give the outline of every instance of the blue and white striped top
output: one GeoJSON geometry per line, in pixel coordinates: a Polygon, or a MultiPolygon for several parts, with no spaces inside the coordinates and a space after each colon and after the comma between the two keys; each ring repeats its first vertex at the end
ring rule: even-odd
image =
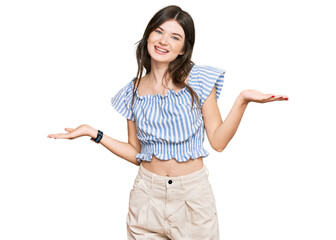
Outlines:
{"type": "MultiPolygon", "coordinates": [[[[133,108],[131,108],[133,89],[133,79],[112,98],[112,106],[121,114],[128,119],[136,122],[137,136],[141,144],[141,152],[136,155],[137,161],[151,161],[153,155],[162,160],[176,159],[179,162],[185,162],[191,158],[206,157],[209,153],[203,148],[204,136],[204,124],[201,111],[195,101],[191,111],[191,95],[189,91],[186,87],[176,92],[170,88],[166,95],[159,95],[161,94],[139,96],[137,92],[134,98],[133,108]]],[[[216,87],[216,95],[218,99],[223,86],[224,78],[224,71],[220,69],[208,66],[202,66],[194,65],[188,77],[188,84],[199,96],[201,107],[213,88],[216,87]]]]}

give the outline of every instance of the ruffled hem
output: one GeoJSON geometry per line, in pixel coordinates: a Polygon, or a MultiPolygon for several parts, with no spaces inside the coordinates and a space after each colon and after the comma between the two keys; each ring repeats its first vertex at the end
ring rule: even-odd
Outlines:
{"type": "Polygon", "coordinates": [[[130,82],[119,91],[111,100],[112,107],[123,116],[128,119],[134,121],[135,121],[135,117],[132,111],[131,106],[131,102],[133,94],[133,83],[134,79],[130,82]]]}
{"type": "Polygon", "coordinates": [[[197,77],[198,85],[193,88],[201,94],[200,102],[202,107],[203,104],[210,94],[213,88],[215,87],[216,91],[216,98],[218,99],[220,95],[222,88],[223,88],[224,78],[225,71],[219,68],[212,67],[208,66],[197,66],[195,69],[197,77]]]}
{"type": "Polygon", "coordinates": [[[201,149],[199,150],[195,150],[190,152],[186,152],[183,156],[182,158],[177,155],[172,153],[167,155],[168,154],[163,154],[158,152],[150,153],[138,153],[136,156],[137,162],[146,161],[150,162],[152,159],[153,155],[155,155],[155,157],[161,160],[165,160],[176,159],[177,162],[185,162],[189,160],[191,157],[191,159],[195,159],[201,157],[206,157],[210,154],[205,149],[201,149]]]}

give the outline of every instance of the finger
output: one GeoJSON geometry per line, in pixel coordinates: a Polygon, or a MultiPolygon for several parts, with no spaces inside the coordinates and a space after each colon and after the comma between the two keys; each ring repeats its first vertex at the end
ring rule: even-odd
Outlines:
{"type": "Polygon", "coordinates": [[[279,95],[278,101],[279,100],[288,100],[288,96],[284,95],[279,95]]]}
{"type": "Polygon", "coordinates": [[[69,132],[69,133],[74,131],[74,129],[72,128],[65,128],[65,131],[69,132]]]}
{"type": "Polygon", "coordinates": [[[274,101],[281,101],[285,100],[286,101],[289,99],[288,96],[284,95],[277,95],[274,97],[274,101]]]}
{"type": "Polygon", "coordinates": [[[262,102],[265,103],[271,102],[275,101],[282,100],[280,95],[269,94],[265,94],[264,98],[262,102]]]}
{"type": "Polygon", "coordinates": [[[275,100],[275,95],[273,94],[265,94],[263,97],[262,102],[270,102],[275,100]]]}
{"type": "Polygon", "coordinates": [[[267,99],[272,100],[274,100],[275,96],[274,94],[267,94],[267,99]]]}
{"type": "Polygon", "coordinates": [[[282,96],[284,100],[289,100],[288,96],[284,95],[282,96]]]}
{"type": "Polygon", "coordinates": [[[48,134],[48,136],[46,137],[51,138],[55,138],[55,140],[58,134],[48,134]]]}
{"type": "Polygon", "coordinates": [[[70,134],[68,133],[61,133],[59,134],[49,134],[48,136],[49,138],[60,139],[67,139],[71,138],[70,134]]]}

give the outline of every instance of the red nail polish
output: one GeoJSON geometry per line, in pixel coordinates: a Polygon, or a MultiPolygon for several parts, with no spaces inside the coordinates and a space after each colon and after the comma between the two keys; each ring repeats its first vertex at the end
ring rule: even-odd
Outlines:
{"type": "Polygon", "coordinates": [[[272,95],[271,98],[274,98],[276,96],[272,95]]]}

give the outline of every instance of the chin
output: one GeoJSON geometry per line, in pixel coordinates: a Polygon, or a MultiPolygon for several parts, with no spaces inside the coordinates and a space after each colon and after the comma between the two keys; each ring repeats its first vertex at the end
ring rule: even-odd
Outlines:
{"type": "Polygon", "coordinates": [[[167,55],[165,56],[159,55],[155,53],[151,53],[149,52],[150,57],[151,55],[151,60],[159,63],[168,63],[168,64],[175,60],[178,57],[176,56],[167,56],[167,55]]]}

